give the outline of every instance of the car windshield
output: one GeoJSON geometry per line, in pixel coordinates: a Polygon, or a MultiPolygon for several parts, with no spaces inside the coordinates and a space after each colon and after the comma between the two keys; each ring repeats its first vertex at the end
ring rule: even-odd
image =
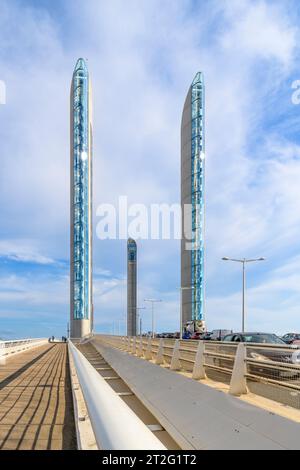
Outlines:
{"type": "Polygon", "coordinates": [[[251,334],[247,335],[247,334],[243,336],[243,341],[246,342],[259,343],[278,344],[286,344],[281,339],[274,334],[251,334]]]}
{"type": "Polygon", "coordinates": [[[223,339],[223,341],[227,342],[231,342],[232,341],[233,335],[226,335],[223,339]]]}

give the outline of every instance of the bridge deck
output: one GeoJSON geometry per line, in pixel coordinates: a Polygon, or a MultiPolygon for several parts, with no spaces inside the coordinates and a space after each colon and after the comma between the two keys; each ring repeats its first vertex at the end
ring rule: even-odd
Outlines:
{"type": "Polygon", "coordinates": [[[67,346],[62,344],[49,344],[17,355],[8,359],[5,365],[0,366],[0,449],[38,450],[51,449],[76,449],[76,438],[68,363],[67,346]]]}

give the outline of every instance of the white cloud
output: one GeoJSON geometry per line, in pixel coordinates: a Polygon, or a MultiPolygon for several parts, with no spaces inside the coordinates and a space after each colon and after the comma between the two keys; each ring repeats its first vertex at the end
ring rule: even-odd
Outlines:
{"type": "Polygon", "coordinates": [[[225,48],[229,50],[231,54],[238,53],[244,56],[248,56],[252,57],[256,60],[260,57],[267,60],[274,59],[278,61],[283,65],[288,67],[291,62],[296,44],[296,27],[292,27],[290,19],[286,9],[264,1],[253,1],[227,0],[224,7],[225,18],[229,20],[232,26],[222,37],[222,42],[225,48]]]}
{"type": "Polygon", "coordinates": [[[39,252],[34,245],[34,241],[30,240],[0,240],[0,257],[4,257],[11,260],[28,263],[35,263],[43,265],[54,264],[55,260],[39,252]]]}
{"type": "Polygon", "coordinates": [[[55,307],[67,307],[69,298],[69,277],[64,275],[42,276],[20,275],[16,275],[2,276],[0,280],[1,286],[0,290],[1,310],[5,313],[11,303],[17,312],[20,309],[30,311],[30,306],[35,308],[29,315],[36,316],[36,308],[40,306],[39,315],[43,316],[47,312],[55,307]]]}

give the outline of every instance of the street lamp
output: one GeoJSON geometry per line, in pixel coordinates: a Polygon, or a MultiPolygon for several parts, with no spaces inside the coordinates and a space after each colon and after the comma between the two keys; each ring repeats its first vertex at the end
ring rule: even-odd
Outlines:
{"type": "Polygon", "coordinates": [[[137,322],[139,325],[139,334],[141,337],[142,329],[142,319],[140,313],[139,315],[139,310],[142,310],[147,308],[145,307],[136,307],[136,312],[137,322]]]}
{"type": "Polygon", "coordinates": [[[156,337],[155,336],[154,327],[154,303],[161,302],[163,301],[159,299],[144,299],[145,302],[150,302],[152,305],[152,338],[156,337]]]}
{"type": "Polygon", "coordinates": [[[118,323],[118,335],[119,337],[121,333],[121,329],[124,329],[123,328],[123,327],[121,328],[121,322],[122,323],[124,323],[125,331],[125,335],[126,333],[126,318],[124,315],[121,319],[120,317],[117,321],[118,323]]]}
{"type": "Polygon", "coordinates": [[[182,291],[187,290],[191,290],[195,288],[194,286],[189,286],[185,287],[181,287],[177,288],[180,289],[180,339],[182,339],[183,329],[183,324],[182,326],[183,321],[182,302],[182,291]]]}
{"type": "Polygon", "coordinates": [[[244,333],[245,329],[245,301],[246,281],[246,268],[245,270],[246,263],[249,263],[259,261],[264,261],[265,259],[266,258],[262,257],[254,259],[245,259],[247,258],[239,259],[232,259],[227,257],[223,257],[222,260],[225,261],[230,261],[242,263],[243,268],[242,273],[243,271],[242,296],[242,333],[244,333]]]}

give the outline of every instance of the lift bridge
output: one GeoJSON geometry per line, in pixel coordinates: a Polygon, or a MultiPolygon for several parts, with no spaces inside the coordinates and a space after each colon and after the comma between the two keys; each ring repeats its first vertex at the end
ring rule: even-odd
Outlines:
{"type": "Polygon", "coordinates": [[[139,450],[162,450],[265,449],[300,449],[300,350],[291,347],[265,344],[235,343],[95,335],[83,340],[49,343],[47,339],[29,339],[0,342],[0,449],[28,449],[139,450]]]}

